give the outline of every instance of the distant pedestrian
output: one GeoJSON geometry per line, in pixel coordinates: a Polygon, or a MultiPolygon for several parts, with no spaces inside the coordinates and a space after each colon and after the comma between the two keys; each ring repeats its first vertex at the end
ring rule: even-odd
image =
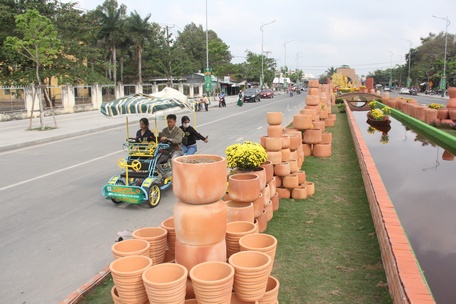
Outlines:
{"type": "Polygon", "coordinates": [[[238,99],[237,104],[239,106],[243,106],[243,92],[241,89],[238,95],[238,99]]]}

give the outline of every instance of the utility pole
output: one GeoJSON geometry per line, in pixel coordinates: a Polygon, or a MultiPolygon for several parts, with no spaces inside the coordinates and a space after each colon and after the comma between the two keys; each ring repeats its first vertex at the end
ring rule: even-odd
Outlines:
{"type": "Polygon", "coordinates": [[[277,20],[274,20],[265,24],[262,23],[260,29],[262,33],[261,53],[261,61],[262,59],[261,65],[261,69],[260,84],[260,88],[263,89],[264,77],[264,58],[263,43],[264,39],[263,38],[263,27],[270,24],[274,23],[277,20]]]}
{"type": "Polygon", "coordinates": [[[446,67],[447,47],[447,31],[448,27],[450,24],[448,17],[442,18],[443,17],[438,17],[433,15],[432,17],[439,19],[445,20],[446,21],[445,38],[444,57],[444,63],[443,74],[441,78],[440,86],[441,92],[441,96],[443,97],[445,96],[446,86],[446,67]]]}

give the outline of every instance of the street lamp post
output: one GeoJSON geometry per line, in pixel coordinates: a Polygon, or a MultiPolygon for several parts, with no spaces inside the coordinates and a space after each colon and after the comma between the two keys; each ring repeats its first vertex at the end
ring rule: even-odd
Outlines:
{"type": "Polygon", "coordinates": [[[391,53],[391,60],[390,73],[389,86],[391,90],[392,84],[392,63],[393,53],[392,51],[388,51],[391,53]]]}
{"type": "Polygon", "coordinates": [[[447,31],[448,27],[450,24],[448,17],[442,18],[444,17],[438,17],[433,15],[432,17],[439,19],[445,20],[446,21],[445,38],[444,57],[444,64],[443,73],[441,79],[440,86],[441,92],[441,96],[444,97],[445,96],[446,84],[446,65],[447,45],[447,31]]]}
{"type": "Polygon", "coordinates": [[[283,45],[285,50],[284,62],[284,66],[286,69],[286,44],[287,44],[295,40],[288,40],[290,41],[286,41],[283,45]]]}
{"type": "Polygon", "coordinates": [[[264,59],[263,42],[264,40],[263,35],[264,37],[263,32],[264,34],[263,27],[265,26],[273,23],[277,20],[274,20],[265,24],[263,22],[260,28],[260,29],[262,33],[261,53],[261,70],[260,85],[261,89],[263,89],[264,75],[264,59]]]}

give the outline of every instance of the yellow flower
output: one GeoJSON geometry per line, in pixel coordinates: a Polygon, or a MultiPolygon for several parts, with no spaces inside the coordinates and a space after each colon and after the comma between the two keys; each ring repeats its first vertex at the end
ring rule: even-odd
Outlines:
{"type": "Polygon", "coordinates": [[[250,170],[254,169],[258,167],[267,160],[267,154],[265,149],[258,143],[246,141],[242,144],[234,144],[226,148],[225,152],[226,156],[227,166],[230,168],[238,168],[242,170],[250,170]]]}

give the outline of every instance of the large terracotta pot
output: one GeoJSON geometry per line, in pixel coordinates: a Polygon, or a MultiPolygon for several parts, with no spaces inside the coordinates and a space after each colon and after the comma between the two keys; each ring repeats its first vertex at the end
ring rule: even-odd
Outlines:
{"type": "Polygon", "coordinates": [[[267,112],[267,116],[266,118],[268,124],[271,125],[281,125],[282,123],[282,119],[283,113],[281,112],[267,112]]]}
{"type": "Polygon", "coordinates": [[[286,130],[288,129],[286,127],[284,130],[284,135],[282,137],[282,149],[290,148],[290,139],[288,135],[289,134],[286,130]]]}
{"type": "Polygon", "coordinates": [[[171,217],[161,222],[161,227],[167,230],[167,246],[168,250],[173,257],[174,257],[175,247],[175,242],[176,238],[174,221],[174,217],[171,217]]]}
{"type": "Polygon", "coordinates": [[[436,109],[428,108],[426,110],[425,122],[428,124],[429,124],[437,119],[437,117],[438,111],[436,109]]]}
{"type": "Polygon", "coordinates": [[[188,245],[181,243],[178,238],[176,241],[176,251],[175,255],[176,263],[180,264],[186,267],[189,272],[194,266],[203,262],[210,261],[215,261],[226,262],[226,240],[224,239],[220,242],[216,244],[212,245],[204,245],[200,246],[188,245]]]}
{"type": "Polygon", "coordinates": [[[134,255],[132,256],[122,257],[111,262],[109,268],[120,299],[122,303],[145,303],[148,299],[144,284],[143,286],[142,274],[145,270],[152,266],[152,259],[145,256],[134,255]]]}
{"type": "Polygon", "coordinates": [[[260,194],[261,189],[260,184],[260,180],[258,176],[253,174],[235,174],[229,176],[228,187],[229,195],[231,199],[235,201],[246,202],[251,202],[257,199],[260,194]]]}
{"type": "Polygon", "coordinates": [[[291,171],[289,162],[282,162],[279,164],[275,165],[274,170],[274,174],[277,176],[284,176],[289,175],[291,171]]]}
{"type": "Polygon", "coordinates": [[[303,142],[302,147],[304,154],[304,156],[311,156],[312,154],[312,145],[310,144],[304,143],[303,142]]]}
{"type": "Polygon", "coordinates": [[[111,296],[114,304],[122,304],[122,303],[117,291],[116,286],[113,286],[111,290],[111,296]]]}
{"type": "Polygon", "coordinates": [[[290,150],[297,150],[301,144],[302,142],[302,134],[297,134],[293,133],[288,135],[290,142],[290,147],[289,145],[290,150]]]}
{"type": "Polygon", "coordinates": [[[456,98],[456,87],[449,87],[448,90],[448,94],[449,98],[456,98]]]}
{"type": "Polygon", "coordinates": [[[282,138],[280,137],[267,137],[266,140],[266,145],[265,149],[268,151],[280,151],[282,148],[282,138]]]}
{"type": "Polygon", "coordinates": [[[228,223],[227,228],[226,237],[227,259],[233,254],[240,251],[239,240],[242,237],[246,235],[256,233],[257,228],[253,221],[250,222],[246,221],[238,221],[234,222],[228,223]]]}
{"type": "Polygon", "coordinates": [[[283,127],[280,125],[268,125],[267,130],[267,136],[270,137],[281,137],[283,130],[282,132],[283,127]]]}
{"type": "Polygon", "coordinates": [[[293,189],[292,188],[291,197],[294,199],[306,199],[308,194],[307,193],[307,187],[305,186],[299,185],[301,186],[298,186],[293,189]]]}
{"type": "Polygon", "coordinates": [[[224,240],[226,231],[227,220],[227,210],[225,202],[223,200],[219,200],[211,204],[197,205],[189,204],[179,201],[176,202],[174,206],[174,220],[176,236],[179,241],[187,245],[201,246],[202,245],[214,245],[224,240]]]}
{"type": "Polygon", "coordinates": [[[279,281],[274,277],[273,276],[269,276],[266,288],[266,291],[264,295],[258,302],[258,304],[273,304],[278,303],[278,297],[280,285],[279,281]]]}
{"type": "Polygon", "coordinates": [[[254,234],[250,234],[242,236],[239,240],[239,244],[241,251],[258,251],[263,252],[269,255],[272,260],[272,265],[274,262],[275,256],[278,242],[276,238],[270,234],[262,233],[256,233],[254,234]]]}
{"type": "Polygon", "coordinates": [[[322,130],[317,128],[313,128],[304,131],[304,135],[303,142],[307,144],[316,144],[321,142],[322,140],[322,130]]]}
{"type": "Polygon", "coordinates": [[[309,88],[318,88],[320,87],[319,80],[313,79],[311,80],[309,80],[308,85],[309,88]]]}
{"type": "Polygon", "coordinates": [[[449,117],[449,112],[448,108],[441,108],[436,111],[438,111],[437,116],[437,118],[442,120],[443,119],[448,119],[449,117]]]}
{"type": "Polygon", "coordinates": [[[174,263],[164,263],[162,264],[155,265],[145,270],[142,274],[142,278],[149,300],[150,304],[169,304],[173,303],[175,304],[182,303],[185,301],[188,270],[182,265],[174,263]]]}
{"type": "Polygon", "coordinates": [[[312,155],[316,157],[323,158],[330,157],[332,154],[332,144],[330,143],[317,143],[319,144],[315,144],[313,147],[312,155]]]}
{"type": "Polygon", "coordinates": [[[283,187],[290,189],[297,187],[299,185],[298,180],[298,176],[295,174],[290,174],[288,175],[283,177],[283,182],[282,180],[283,187]]]}
{"type": "Polygon", "coordinates": [[[127,239],[129,240],[124,240],[120,242],[115,243],[111,246],[111,250],[115,260],[116,259],[127,256],[136,255],[149,256],[150,243],[145,240],[131,239],[127,239]]]}
{"type": "Polygon", "coordinates": [[[313,124],[313,128],[316,129],[321,129],[321,132],[324,132],[325,130],[325,122],[321,120],[317,121],[314,121],[313,124]]]}
{"type": "Polygon", "coordinates": [[[172,169],[173,179],[173,192],[177,199],[190,204],[205,204],[212,203],[220,199],[224,194],[226,190],[226,158],[217,155],[201,154],[184,156],[173,159],[172,169]]]}
{"type": "Polygon", "coordinates": [[[278,164],[282,162],[282,153],[279,151],[267,151],[267,159],[274,165],[278,164]]]}
{"type": "Polygon", "coordinates": [[[415,118],[419,120],[424,122],[425,121],[426,113],[426,106],[416,106],[415,109],[414,114],[415,112],[415,118]]]}
{"type": "Polygon", "coordinates": [[[294,158],[290,159],[288,162],[290,165],[290,173],[292,173],[298,171],[300,168],[298,164],[298,159],[297,161],[298,155],[297,151],[294,151],[294,158]]]}
{"type": "Polygon", "coordinates": [[[307,108],[307,107],[305,108],[300,110],[300,114],[308,115],[311,116],[311,120],[313,121],[316,120],[317,115],[317,111],[316,108],[307,108]]]}
{"type": "Polygon", "coordinates": [[[449,108],[449,116],[451,120],[456,121],[456,108],[449,108]]]}
{"type": "Polygon", "coordinates": [[[283,148],[285,149],[281,149],[281,151],[280,151],[282,155],[282,162],[285,162],[289,160],[290,158],[290,154],[291,152],[289,148],[283,148]]]}
{"type": "Polygon", "coordinates": [[[312,126],[312,118],[310,115],[300,114],[296,114],[293,116],[293,120],[292,125],[293,123],[293,128],[295,128],[299,130],[303,130],[310,129],[312,126]]]}
{"type": "Polygon", "coordinates": [[[224,262],[204,262],[193,267],[190,271],[190,276],[193,286],[196,299],[200,304],[230,303],[233,286],[235,271],[233,266],[224,262]]]}
{"type": "Polygon", "coordinates": [[[258,232],[264,232],[267,228],[267,224],[268,222],[267,217],[266,210],[263,209],[261,214],[257,219],[256,217],[257,222],[258,232]]]}
{"type": "Polygon", "coordinates": [[[253,174],[258,176],[260,181],[260,189],[264,189],[266,187],[267,181],[267,176],[266,170],[265,168],[260,166],[260,167],[254,169],[243,174],[253,174]]]}
{"type": "Polygon", "coordinates": [[[283,198],[287,199],[290,198],[291,194],[291,193],[290,189],[282,187],[277,187],[276,190],[278,194],[279,198],[283,198]]]}
{"type": "Polygon", "coordinates": [[[306,106],[307,105],[312,106],[316,106],[320,105],[320,99],[319,95],[307,95],[305,99],[306,106]]]}
{"type": "Polygon", "coordinates": [[[258,301],[264,296],[266,289],[268,278],[272,269],[272,260],[270,256],[265,253],[258,251],[242,251],[232,255],[229,259],[229,263],[234,267],[235,271],[233,288],[238,298],[244,301],[258,301]]]}
{"type": "Polygon", "coordinates": [[[254,214],[254,207],[252,202],[237,202],[229,200],[230,201],[225,201],[225,202],[227,209],[227,223],[238,221],[246,221],[254,223],[253,222],[255,217],[254,214]]]}
{"type": "Polygon", "coordinates": [[[332,143],[332,133],[330,132],[323,132],[322,135],[322,142],[320,143],[332,143]]]}
{"type": "Polygon", "coordinates": [[[271,196],[271,200],[273,209],[273,211],[277,211],[279,208],[279,196],[277,192],[275,194],[271,196]]]}
{"type": "Polygon", "coordinates": [[[132,237],[135,239],[142,239],[148,241],[150,244],[149,256],[152,260],[154,264],[158,264],[163,263],[164,259],[167,242],[167,230],[161,227],[143,227],[145,228],[140,228],[132,232],[132,237]]]}
{"type": "Polygon", "coordinates": [[[266,177],[266,182],[268,183],[272,180],[274,172],[274,168],[272,162],[268,160],[267,161],[259,166],[263,167],[265,169],[266,177]]]}

